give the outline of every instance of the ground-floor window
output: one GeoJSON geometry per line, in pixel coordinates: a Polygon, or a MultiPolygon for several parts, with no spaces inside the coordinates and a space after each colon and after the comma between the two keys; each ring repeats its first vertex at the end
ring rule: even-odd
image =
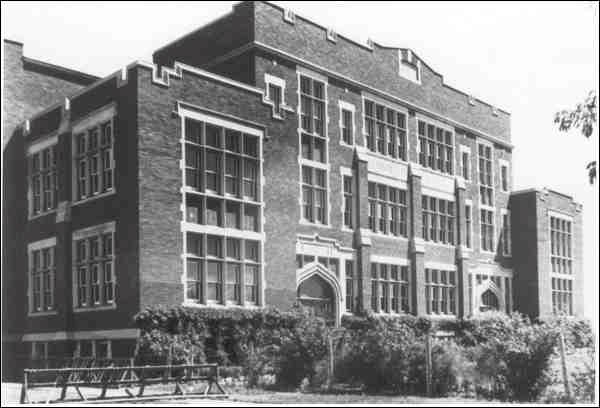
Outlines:
{"type": "Polygon", "coordinates": [[[426,283],[425,292],[427,308],[427,313],[431,314],[456,315],[457,292],[456,287],[456,271],[451,271],[425,268],[426,283]]]}
{"type": "Polygon", "coordinates": [[[371,263],[371,286],[372,290],[371,303],[372,310],[384,313],[409,313],[409,289],[408,266],[378,263],[371,263]]]}
{"type": "Polygon", "coordinates": [[[261,246],[259,241],[187,232],[186,237],[187,252],[186,257],[186,264],[187,300],[205,304],[258,304],[259,293],[261,246]]]}
{"type": "Polygon", "coordinates": [[[573,281],[569,279],[552,278],[552,299],[553,313],[558,314],[573,315],[573,310],[572,287],[573,281]]]}
{"type": "Polygon", "coordinates": [[[85,358],[108,359],[112,358],[112,341],[107,339],[97,339],[93,340],[77,340],[75,344],[74,357],[81,358],[85,358]]]}

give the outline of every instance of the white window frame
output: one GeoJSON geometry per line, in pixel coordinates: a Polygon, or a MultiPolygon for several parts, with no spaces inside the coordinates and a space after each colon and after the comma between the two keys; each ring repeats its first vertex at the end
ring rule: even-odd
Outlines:
{"type": "Polygon", "coordinates": [[[477,161],[477,165],[476,172],[478,191],[479,203],[480,207],[488,209],[489,208],[494,209],[493,205],[496,201],[495,171],[494,166],[495,161],[494,158],[494,147],[492,143],[482,140],[478,140],[476,145],[477,161]],[[491,170],[490,174],[491,180],[491,186],[482,185],[480,181],[479,158],[479,145],[483,145],[491,148],[491,155],[490,159],[491,163],[491,170]],[[487,205],[482,204],[482,198],[480,189],[482,186],[487,188],[491,188],[491,197],[492,205],[487,205]]]}
{"type": "Polygon", "coordinates": [[[472,167],[472,152],[471,147],[461,144],[459,149],[460,153],[460,177],[467,182],[472,182],[473,179],[472,174],[473,174],[472,167]],[[467,172],[468,178],[464,178],[464,168],[462,159],[465,152],[468,158],[467,163],[467,172]]]}
{"type": "MultiPolygon", "coordinates": [[[[470,246],[467,246],[466,237],[465,235],[463,246],[469,250],[472,250],[474,246],[474,242],[473,227],[474,223],[473,212],[473,204],[472,200],[468,199],[470,200],[465,200],[465,215],[467,211],[467,207],[468,205],[470,220],[469,231],[465,233],[468,233],[470,237],[470,246]]],[[[465,217],[465,228],[467,228],[466,223],[466,214],[465,217]]]]}
{"type": "MultiPolygon", "coordinates": [[[[41,139],[31,144],[27,148],[26,156],[27,170],[27,187],[28,209],[28,219],[31,220],[57,211],[58,203],[58,197],[53,197],[57,205],[53,208],[49,210],[45,210],[42,205],[44,192],[43,183],[43,179],[40,178],[40,192],[41,208],[39,214],[33,214],[33,195],[32,180],[30,170],[30,160],[33,155],[42,152],[46,149],[54,147],[54,154],[58,154],[58,137],[56,133],[41,139]]],[[[54,171],[57,182],[59,175],[59,166],[60,166],[57,159],[57,165],[54,171]]],[[[57,193],[58,193],[56,184],[55,187],[57,193]]],[[[40,164],[42,159],[44,158],[40,158],[40,164]]]]}
{"type": "MultiPolygon", "coordinates": [[[[116,193],[116,186],[115,181],[116,177],[115,142],[116,135],[115,126],[117,115],[116,104],[113,102],[96,110],[73,124],[71,135],[71,152],[72,188],[72,207],[96,199],[109,196],[116,193]],[[112,173],[111,188],[104,192],[99,191],[93,194],[87,194],[82,198],[78,198],[78,166],[80,162],[78,159],[77,149],[78,135],[82,133],[86,133],[85,140],[86,146],[88,142],[87,131],[93,127],[100,126],[107,121],[111,121],[112,131],[111,139],[110,156],[112,173]]],[[[98,148],[98,171],[99,181],[103,176],[103,170],[101,170],[102,156],[102,149],[98,148]]],[[[86,190],[90,190],[90,167],[89,165],[90,161],[86,159],[86,190]]],[[[101,136],[101,131],[98,136],[98,144],[100,145],[101,136]]]]}
{"type": "Polygon", "coordinates": [[[492,215],[492,226],[493,230],[492,239],[493,240],[492,245],[493,248],[496,248],[498,243],[496,237],[498,232],[497,228],[496,215],[496,209],[493,207],[479,204],[479,212],[478,216],[479,220],[479,233],[480,231],[479,238],[480,236],[479,243],[479,247],[480,253],[485,254],[495,254],[497,250],[484,250],[482,243],[483,237],[481,233],[481,226],[484,224],[482,223],[481,210],[491,211],[492,215]]]}
{"type": "MultiPolygon", "coordinates": [[[[362,126],[363,148],[366,153],[372,155],[390,160],[394,162],[408,164],[410,161],[410,128],[409,123],[410,117],[408,109],[403,106],[388,101],[379,97],[379,96],[366,92],[362,92],[361,98],[362,120],[362,126]],[[386,154],[382,154],[376,151],[372,151],[368,148],[366,120],[365,101],[368,100],[376,104],[382,105],[384,107],[405,115],[406,147],[406,160],[402,160],[398,158],[394,158],[386,154]]],[[[388,141],[387,136],[384,142],[386,150],[387,152],[387,145],[388,141]]],[[[375,150],[377,150],[376,143],[377,145],[377,140],[375,140],[375,150]]]]}
{"type": "MultiPolygon", "coordinates": [[[[75,313],[82,312],[90,312],[115,309],[117,308],[117,289],[118,285],[117,274],[117,259],[118,255],[116,252],[116,222],[112,221],[106,223],[73,231],[72,236],[72,288],[73,310],[75,313]],[[78,291],[78,269],[76,261],[77,251],[77,241],[97,236],[101,239],[103,234],[112,233],[112,271],[113,299],[111,303],[98,306],[92,305],[79,306],[78,291]]],[[[103,280],[104,271],[101,267],[99,274],[99,281],[103,280]]],[[[91,274],[88,272],[88,287],[91,287],[91,274]]]]}
{"type": "Polygon", "coordinates": [[[510,165],[509,161],[502,159],[499,160],[500,181],[500,185],[499,187],[502,192],[506,192],[507,193],[511,191],[511,184],[510,165]],[[503,188],[502,168],[506,168],[506,189],[503,188]]]}
{"type": "Polygon", "coordinates": [[[286,81],[281,78],[265,72],[264,78],[265,84],[265,88],[263,92],[263,103],[272,107],[272,114],[273,118],[283,120],[283,116],[276,113],[276,107],[273,100],[270,98],[269,89],[269,85],[273,85],[279,87],[281,91],[280,111],[284,111],[293,112],[293,108],[288,105],[285,100],[286,81]]]}
{"type": "MultiPolygon", "coordinates": [[[[35,316],[57,315],[55,289],[56,285],[55,281],[56,277],[56,258],[57,254],[56,247],[57,240],[56,237],[51,237],[46,239],[30,243],[27,247],[27,263],[28,267],[27,272],[27,279],[28,285],[27,289],[28,299],[28,316],[32,317],[35,316]],[[54,271],[51,276],[51,286],[52,300],[54,304],[52,310],[35,311],[33,303],[33,281],[32,277],[33,263],[33,257],[32,255],[34,251],[42,250],[48,248],[55,248],[54,255],[54,271]]],[[[43,306],[43,292],[42,285],[40,288],[41,303],[43,306]]],[[[43,283],[43,276],[42,278],[41,277],[43,283]]]]}
{"type": "Polygon", "coordinates": [[[576,276],[575,265],[575,253],[576,246],[575,225],[575,221],[573,217],[567,214],[549,209],[547,212],[547,217],[548,235],[547,240],[548,244],[548,269],[551,275],[558,278],[567,279],[572,279],[576,276]],[[572,274],[566,274],[554,272],[552,270],[552,253],[551,230],[552,232],[551,223],[551,219],[552,217],[572,223],[571,224],[571,255],[570,260],[571,262],[572,274]]]}
{"type": "Polygon", "coordinates": [[[329,106],[328,95],[328,78],[320,74],[306,68],[299,66],[297,68],[297,97],[298,103],[297,107],[298,123],[298,152],[299,174],[298,184],[299,194],[298,202],[300,210],[299,224],[326,228],[331,228],[332,224],[331,219],[331,199],[330,176],[330,164],[329,155],[330,151],[328,131],[329,121],[328,104],[329,106]],[[301,124],[301,81],[302,76],[307,77],[314,81],[318,81],[323,83],[324,116],[323,133],[323,137],[326,141],[325,145],[326,153],[325,155],[326,159],[325,163],[308,159],[302,158],[302,134],[305,133],[311,137],[315,137],[313,132],[312,134],[303,130],[301,124]],[[326,196],[327,205],[326,218],[326,223],[311,222],[303,217],[303,191],[302,168],[304,165],[326,171],[326,196]]]}
{"type": "MultiPolygon", "coordinates": [[[[264,156],[263,151],[264,131],[244,124],[242,119],[232,117],[228,119],[211,115],[192,108],[188,109],[180,106],[178,112],[180,119],[181,139],[180,139],[182,155],[180,166],[182,173],[182,198],[181,207],[182,215],[181,230],[183,241],[183,250],[181,257],[183,263],[181,281],[183,288],[183,305],[195,308],[215,307],[220,308],[238,308],[253,309],[262,307],[265,303],[264,293],[266,285],[264,267],[265,269],[265,239],[264,226],[265,222],[264,207],[264,156]],[[257,201],[243,200],[253,204],[257,204],[259,208],[259,232],[234,229],[209,225],[191,223],[186,221],[186,195],[196,193],[193,189],[186,187],[186,144],[185,125],[186,119],[204,122],[215,126],[227,128],[258,137],[259,167],[258,182],[260,186],[257,192],[257,201]],[[242,240],[258,241],[260,250],[259,261],[259,268],[257,302],[250,304],[243,300],[243,304],[200,302],[193,301],[187,298],[187,257],[188,253],[186,236],[188,232],[200,234],[219,236],[221,238],[236,238],[242,240]]],[[[213,195],[217,198],[226,199],[224,195],[213,195]]],[[[226,277],[221,284],[226,285],[226,277]]],[[[204,193],[208,198],[212,195],[204,193]]],[[[245,284],[242,279],[239,284],[245,284]]]]}
{"type": "Polygon", "coordinates": [[[512,236],[511,238],[512,231],[511,218],[511,214],[510,210],[506,209],[501,209],[500,213],[501,215],[501,221],[502,229],[501,233],[502,241],[502,255],[505,257],[512,257],[512,236]],[[506,228],[504,221],[504,217],[506,214],[508,222],[508,227],[506,228]],[[506,240],[508,240],[508,251],[506,251],[506,240]],[[504,234],[508,229],[508,237],[504,234]]]}
{"type": "Polygon", "coordinates": [[[417,155],[416,164],[420,165],[421,169],[432,173],[447,177],[455,177],[457,174],[457,168],[458,164],[456,158],[456,150],[457,148],[455,128],[445,123],[427,116],[417,113],[414,118],[416,142],[416,147],[417,155]],[[440,128],[451,133],[452,145],[452,175],[437,169],[433,169],[427,166],[423,166],[419,164],[420,147],[418,128],[419,121],[423,121],[426,125],[432,125],[435,127],[440,128]]]}
{"type": "Polygon", "coordinates": [[[352,208],[351,212],[353,220],[353,227],[356,228],[355,224],[354,219],[356,215],[355,196],[356,192],[355,191],[355,179],[352,171],[349,167],[340,166],[340,179],[341,185],[340,192],[340,196],[341,204],[340,202],[341,222],[341,230],[348,232],[353,232],[354,230],[347,227],[344,222],[345,206],[344,178],[349,176],[352,180],[353,187],[352,202],[352,208]]]}
{"type": "Polygon", "coordinates": [[[338,103],[339,107],[339,114],[340,144],[341,146],[352,147],[356,144],[356,119],[355,121],[356,113],[356,109],[355,105],[340,99],[338,103]],[[343,111],[345,110],[350,111],[351,113],[352,130],[351,137],[351,144],[347,144],[344,140],[343,135],[343,111]]]}

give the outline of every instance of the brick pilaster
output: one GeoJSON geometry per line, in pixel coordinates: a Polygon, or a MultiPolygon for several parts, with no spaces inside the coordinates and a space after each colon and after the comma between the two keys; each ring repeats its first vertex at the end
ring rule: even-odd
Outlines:
{"type": "Polygon", "coordinates": [[[357,303],[355,307],[357,311],[370,309],[371,305],[370,253],[371,251],[371,245],[370,232],[368,222],[368,214],[369,210],[368,199],[368,165],[366,160],[362,159],[355,149],[353,164],[353,173],[355,177],[357,218],[356,222],[355,237],[355,246],[357,250],[356,293],[357,303]]]}
{"type": "Polygon", "coordinates": [[[465,209],[465,181],[461,178],[456,178],[455,193],[456,201],[456,223],[457,227],[456,248],[457,280],[457,317],[469,316],[471,312],[469,304],[468,281],[469,276],[468,265],[469,251],[466,247],[466,232],[465,209]]]}
{"type": "Polygon", "coordinates": [[[411,288],[411,297],[412,299],[411,312],[416,315],[421,315],[426,314],[425,283],[424,256],[424,244],[422,234],[421,177],[420,165],[412,162],[409,169],[408,182],[410,206],[410,231],[411,235],[410,246],[411,288]]]}

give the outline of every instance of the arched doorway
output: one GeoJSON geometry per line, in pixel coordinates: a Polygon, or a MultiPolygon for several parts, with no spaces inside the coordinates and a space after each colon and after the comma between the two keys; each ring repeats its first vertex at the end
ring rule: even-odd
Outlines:
{"type": "Polygon", "coordinates": [[[320,275],[314,275],[301,283],[298,288],[298,299],[302,305],[312,310],[315,315],[330,320],[335,320],[335,296],[332,288],[320,275]]]}
{"type": "Polygon", "coordinates": [[[340,303],[343,302],[341,287],[336,276],[321,264],[317,262],[313,262],[306,265],[301,269],[297,271],[297,298],[300,304],[312,310],[316,316],[324,318],[336,326],[340,324],[340,303]]]}
{"type": "Polygon", "coordinates": [[[480,311],[499,310],[499,302],[498,298],[495,293],[488,289],[481,295],[481,302],[480,311]]]}

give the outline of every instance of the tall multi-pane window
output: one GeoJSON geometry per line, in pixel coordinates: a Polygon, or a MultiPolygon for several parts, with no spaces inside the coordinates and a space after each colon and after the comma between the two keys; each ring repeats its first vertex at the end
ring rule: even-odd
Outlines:
{"type": "Polygon", "coordinates": [[[492,150],[491,146],[484,144],[479,144],[478,147],[479,179],[480,199],[481,205],[493,206],[493,187],[492,164],[492,150]]]}
{"type": "Polygon", "coordinates": [[[303,210],[303,219],[312,223],[327,224],[327,193],[326,170],[319,169],[308,166],[302,166],[302,188],[303,210]]]}
{"type": "Polygon", "coordinates": [[[257,135],[251,134],[205,122],[193,120],[188,118],[185,122],[185,184],[193,193],[186,195],[186,221],[194,223],[259,232],[260,223],[260,188],[259,179],[260,169],[259,140],[257,135]]]}
{"type": "Polygon", "coordinates": [[[278,116],[281,116],[282,102],[282,90],[281,86],[272,83],[268,83],[268,97],[273,105],[273,113],[278,116]]]}
{"type": "Polygon", "coordinates": [[[454,202],[433,197],[422,195],[422,227],[423,239],[427,241],[437,242],[443,244],[454,245],[455,239],[455,211],[454,202]]]}
{"type": "Polygon", "coordinates": [[[90,308],[113,305],[115,301],[115,295],[116,283],[114,265],[114,231],[103,227],[97,232],[86,233],[83,237],[74,238],[74,282],[76,298],[75,303],[75,308],[90,308]]]}
{"type": "Polygon", "coordinates": [[[91,197],[112,191],[113,190],[114,166],[113,149],[114,139],[114,122],[112,118],[75,134],[74,153],[74,171],[76,179],[75,188],[75,199],[78,201],[91,197]]]}
{"type": "Polygon", "coordinates": [[[500,166],[501,176],[501,183],[502,191],[504,192],[508,192],[509,190],[509,180],[508,165],[504,164],[500,166]]]}
{"type": "Polygon", "coordinates": [[[184,155],[185,169],[184,178],[187,189],[185,196],[186,211],[185,221],[200,225],[188,226],[184,232],[185,248],[186,293],[185,298],[187,302],[204,304],[241,305],[258,304],[262,246],[258,233],[262,231],[260,170],[261,160],[260,131],[234,123],[227,123],[200,116],[196,118],[186,118],[184,132],[185,146],[184,155]],[[244,235],[237,231],[245,231],[244,235]]]}
{"type": "Polygon", "coordinates": [[[419,154],[419,164],[424,167],[430,168],[446,174],[453,174],[453,156],[454,152],[453,141],[453,135],[451,131],[439,127],[421,120],[418,120],[418,126],[419,154]]]}
{"type": "Polygon", "coordinates": [[[353,228],[353,180],[352,176],[343,175],[343,200],[344,211],[343,215],[344,219],[344,226],[351,229],[353,228]]]}
{"type": "Polygon", "coordinates": [[[55,209],[57,205],[58,186],[57,157],[57,152],[55,146],[51,146],[28,156],[29,181],[30,187],[30,197],[29,212],[31,216],[42,214],[55,209]]]}
{"type": "Polygon", "coordinates": [[[572,274],[572,264],[573,260],[572,255],[572,225],[571,221],[558,217],[550,216],[551,259],[552,272],[562,274],[572,274]]]}
{"type": "Polygon", "coordinates": [[[30,313],[37,313],[51,311],[55,309],[54,296],[54,284],[56,268],[55,265],[55,242],[39,248],[35,247],[29,250],[29,285],[30,307],[30,313]]]}
{"type": "Polygon", "coordinates": [[[442,270],[425,268],[425,294],[428,314],[456,315],[457,292],[456,285],[456,272],[451,270],[442,270]]]}
{"type": "Polygon", "coordinates": [[[558,314],[573,315],[573,300],[572,293],[573,289],[572,286],[573,281],[569,279],[552,278],[552,299],[553,313],[558,314]]]}
{"type": "Polygon", "coordinates": [[[349,145],[353,145],[354,133],[354,113],[352,110],[341,107],[340,111],[341,119],[340,124],[341,122],[341,134],[343,143],[349,145]]]}
{"type": "Polygon", "coordinates": [[[470,178],[470,156],[469,152],[466,151],[462,151],[461,155],[461,159],[462,165],[461,164],[462,172],[462,176],[465,180],[469,180],[470,178]]]}
{"type": "Polygon", "coordinates": [[[354,309],[354,264],[352,260],[347,260],[345,263],[346,287],[346,300],[345,298],[346,306],[346,311],[352,312],[354,309]]]}
{"type": "Polygon", "coordinates": [[[258,292],[260,257],[260,243],[256,241],[214,235],[186,232],[186,269],[187,273],[186,282],[187,289],[186,298],[190,302],[221,304],[256,304],[258,300],[258,292]]]}
{"type": "Polygon", "coordinates": [[[372,309],[377,310],[382,313],[407,313],[410,311],[409,306],[409,289],[408,266],[404,265],[399,265],[379,263],[371,263],[372,304],[372,309]]]}
{"type": "Polygon", "coordinates": [[[502,229],[501,240],[502,254],[505,256],[510,256],[512,248],[511,236],[510,213],[509,211],[504,211],[502,214],[502,229]]]}
{"type": "Polygon", "coordinates": [[[365,131],[366,135],[367,147],[371,151],[405,161],[407,160],[407,147],[406,114],[369,100],[365,99],[364,106],[365,131]]]}
{"type": "Polygon", "coordinates": [[[480,210],[481,242],[481,251],[492,252],[495,250],[494,245],[494,213],[492,210],[482,209],[480,210]]]}
{"type": "Polygon", "coordinates": [[[327,193],[328,189],[327,170],[321,166],[327,163],[327,135],[325,123],[326,113],[326,83],[304,75],[300,75],[300,128],[301,158],[302,162],[301,171],[302,219],[309,222],[324,225],[328,224],[328,202],[327,193]]]}
{"type": "Polygon", "coordinates": [[[471,205],[466,205],[465,208],[465,219],[466,229],[465,244],[467,248],[472,248],[472,209],[471,205]]]}
{"type": "Polygon", "coordinates": [[[369,182],[368,189],[369,213],[369,226],[372,231],[381,234],[407,237],[407,195],[405,190],[372,182],[369,182]]]}

